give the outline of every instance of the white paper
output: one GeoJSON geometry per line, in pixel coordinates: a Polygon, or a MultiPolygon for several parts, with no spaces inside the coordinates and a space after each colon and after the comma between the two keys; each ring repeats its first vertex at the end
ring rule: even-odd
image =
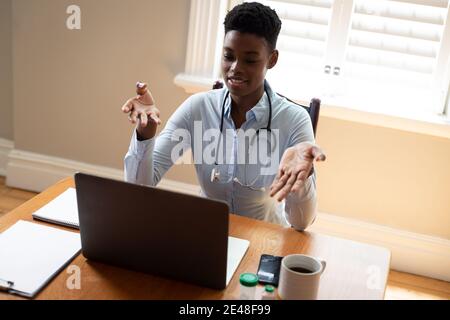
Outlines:
{"type": "Polygon", "coordinates": [[[78,210],[77,205],[76,190],[73,188],[69,188],[47,204],[43,207],[39,209],[32,214],[34,218],[35,217],[48,221],[52,222],[53,221],[76,226],[79,226],[78,210]]]}
{"type": "Polygon", "coordinates": [[[0,279],[14,282],[13,290],[25,296],[32,297],[49,281],[76,255],[81,251],[81,240],[79,234],[20,220],[7,230],[0,234],[0,279]]]}
{"type": "Polygon", "coordinates": [[[227,269],[227,273],[226,284],[227,287],[245,254],[249,246],[249,241],[247,240],[237,238],[229,236],[228,239],[228,246],[227,269]]]}

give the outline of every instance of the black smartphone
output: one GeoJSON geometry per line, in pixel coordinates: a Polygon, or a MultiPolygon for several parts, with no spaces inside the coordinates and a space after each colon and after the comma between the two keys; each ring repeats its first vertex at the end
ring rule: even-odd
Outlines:
{"type": "Polygon", "coordinates": [[[272,285],[276,287],[278,286],[280,269],[281,265],[281,261],[283,257],[279,256],[275,256],[266,254],[262,254],[260,258],[257,274],[261,284],[268,284],[272,285]]]}

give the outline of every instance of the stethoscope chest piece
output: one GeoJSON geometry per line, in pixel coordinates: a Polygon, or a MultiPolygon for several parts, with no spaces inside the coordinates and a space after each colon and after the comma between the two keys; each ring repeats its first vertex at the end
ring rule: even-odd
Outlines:
{"type": "MultiPolygon", "coordinates": [[[[250,144],[253,145],[255,138],[259,138],[259,134],[261,129],[265,129],[270,136],[271,137],[266,139],[268,139],[271,146],[271,152],[273,153],[276,148],[276,140],[275,143],[275,148],[273,147],[272,140],[271,119],[272,121],[272,102],[265,83],[264,88],[265,92],[268,98],[269,108],[269,115],[268,122],[266,128],[262,128],[257,130],[255,135],[251,140],[250,144]]],[[[220,130],[220,135],[217,143],[217,147],[221,146],[220,145],[223,131],[224,120],[225,106],[226,102],[230,95],[230,92],[228,91],[225,96],[222,105],[221,113],[220,130]]],[[[215,182],[219,181],[220,177],[220,173],[217,168],[217,152],[216,157],[215,168],[211,172],[211,182],[215,182]]]]}
{"type": "Polygon", "coordinates": [[[213,170],[211,172],[211,182],[213,182],[218,181],[220,177],[220,172],[216,169],[218,168],[213,168],[213,170]]]}

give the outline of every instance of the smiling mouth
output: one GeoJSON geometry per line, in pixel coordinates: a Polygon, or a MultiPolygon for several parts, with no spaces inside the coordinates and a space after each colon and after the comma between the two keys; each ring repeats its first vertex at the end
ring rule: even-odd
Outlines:
{"type": "Polygon", "coordinates": [[[229,79],[228,77],[228,83],[233,86],[238,87],[243,85],[249,81],[238,78],[234,78],[230,77],[229,79]]]}

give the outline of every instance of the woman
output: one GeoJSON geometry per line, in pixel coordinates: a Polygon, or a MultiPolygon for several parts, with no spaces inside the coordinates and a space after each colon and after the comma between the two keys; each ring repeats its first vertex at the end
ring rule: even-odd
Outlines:
{"type": "Polygon", "coordinates": [[[131,182],[155,186],[180,155],[188,149],[192,149],[198,178],[204,195],[208,197],[226,201],[232,213],[272,222],[291,225],[298,230],[303,230],[314,221],[316,213],[316,188],[313,162],[326,160],[321,149],[315,145],[311,122],[306,111],[275,93],[265,79],[266,72],[276,65],[279,53],[276,49],[276,43],[281,27],[281,22],[275,11],[259,3],[243,3],[230,11],[225,18],[225,33],[221,69],[226,88],[193,95],[184,102],[170,118],[166,126],[159,136],[155,138],[156,128],[161,122],[153,99],[145,84],[138,84],[138,96],[127,101],[122,108],[123,113],[129,113],[129,120],[136,126],[125,161],[125,180],[131,182]],[[266,164],[250,162],[250,149],[257,140],[259,146],[266,145],[271,152],[271,163],[276,158],[276,170],[263,171],[266,164]],[[221,129],[210,145],[206,145],[202,133],[221,129]],[[212,161],[196,161],[206,154],[215,154],[212,161]],[[247,132],[253,132],[253,138],[246,139],[247,132]],[[213,153],[209,153],[211,145],[217,147],[213,153]],[[225,149],[225,161],[223,161],[223,151],[220,147],[225,149]],[[180,142],[183,132],[188,133],[180,142]]]}

